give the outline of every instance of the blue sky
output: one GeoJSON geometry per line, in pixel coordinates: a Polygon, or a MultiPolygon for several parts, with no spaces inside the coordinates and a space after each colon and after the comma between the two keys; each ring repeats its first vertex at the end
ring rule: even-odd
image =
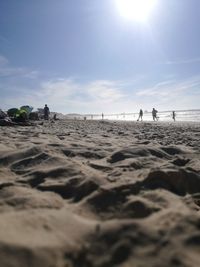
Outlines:
{"type": "Polygon", "coordinates": [[[200,28],[200,0],[158,0],[147,21],[139,22],[121,16],[115,0],[0,0],[0,108],[5,109],[28,104],[36,108],[43,107],[46,102],[52,111],[56,111],[64,113],[98,113],[137,112],[141,107],[145,110],[150,110],[154,107],[159,110],[184,109],[200,108],[200,28]]]}

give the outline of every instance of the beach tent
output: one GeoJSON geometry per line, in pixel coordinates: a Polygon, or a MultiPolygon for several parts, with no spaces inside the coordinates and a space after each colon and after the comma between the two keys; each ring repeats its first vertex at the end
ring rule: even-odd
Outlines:
{"type": "Polygon", "coordinates": [[[25,106],[21,106],[20,109],[21,110],[22,110],[26,111],[27,115],[29,115],[33,109],[33,107],[26,105],[25,106]]]}
{"type": "Polygon", "coordinates": [[[7,113],[9,117],[15,117],[19,110],[20,109],[14,108],[12,108],[8,110],[7,113]]]}

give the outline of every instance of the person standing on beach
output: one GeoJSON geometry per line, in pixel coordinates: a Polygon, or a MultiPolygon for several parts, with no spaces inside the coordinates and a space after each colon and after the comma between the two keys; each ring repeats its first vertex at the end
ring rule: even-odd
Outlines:
{"type": "Polygon", "coordinates": [[[48,108],[47,104],[45,104],[44,111],[44,118],[45,120],[49,120],[49,113],[50,115],[49,106],[48,108]]]}
{"type": "Polygon", "coordinates": [[[102,112],[102,121],[104,118],[104,114],[102,112]]]}
{"type": "Polygon", "coordinates": [[[154,107],[152,111],[152,116],[154,121],[158,120],[157,113],[158,112],[154,107]]]}
{"type": "Polygon", "coordinates": [[[172,117],[175,122],[175,120],[176,115],[175,111],[172,111],[172,117]]]}
{"type": "Polygon", "coordinates": [[[140,117],[142,122],[143,114],[143,110],[141,108],[139,112],[139,116],[137,120],[138,122],[140,119],[140,117]]]}

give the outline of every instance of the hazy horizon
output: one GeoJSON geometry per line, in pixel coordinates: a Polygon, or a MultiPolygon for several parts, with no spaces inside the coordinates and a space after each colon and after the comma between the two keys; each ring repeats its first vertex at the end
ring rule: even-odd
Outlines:
{"type": "MultiPolygon", "coordinates": [[[[6,109],[27,104],[36,108],[43,107],[46,102],[52,111],[64,113],[110,113],[137,112],[140,108],[150,111],[154,107],[158,110],[199,109],[200,91],[200,57],[199,16],[200,0],[143,0],[143,7],[136,4],[130,8],[130,0],[126,0],[119,6],[120,0],[86,0],[82,1],[66,0],[21,1],[0,0],[0,91],[1,101],[0,108],[6,109]],[[147,3],[154,2],[150,10],[147,3]]],[[[132,0],[137,4],[139,0],[132,0]]]]}

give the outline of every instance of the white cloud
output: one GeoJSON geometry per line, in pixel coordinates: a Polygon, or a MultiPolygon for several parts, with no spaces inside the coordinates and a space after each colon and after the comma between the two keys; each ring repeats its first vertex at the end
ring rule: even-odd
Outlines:
{"type": "Polygon", "coordinates": [[[119,88],[114,81],[102,80],[93,81],[86,84],[80,84],[72,79],[58,79],[56,80],[49,81],[42,83],[41,90],[37,92],[37,97],[48,103],[54,108],[63,111],[67,112],[67,110],[78,112],[92,112],[92,110],[101,110],[103,105],[107,103],[111,105],[122,98],[123,95],[119,88]]]}
{"type": "Polygon", "coordinates": [[[0,77],[10,77],[17,76],[22,75],[20,76],[26,75],[26,73],[24,69],[22,68],[13,68],[5,66],[0,66],[0,77]]]}
{"type": "Polygon", "coordinates": [[[40,83],[35,89],[36,90],[27,90],[29,89],[24,90],[20,89],[22,93],[20,94],[16,97],[15,98],[14,102],[17,102],[21,104],[27,104],[34,106],[36,108],[43,107],[46,102],[49,106],[50,106],[55,110],[62,111],[67,110],[67,102],[72,98],[72,94],[76,91],[77,91],[77,85],[69,79],[57,79],[55,80],[51,80],[43,82],[40,83]],[[23,99],[23,103],[22,102],[23,99]]]}
{"type": "Polygon", "coordinates": [[[144,89],[137,91],[136,95],[141,96],[157,96],[159,97],[164,96],[177,95],[184,91],[187,91],[197,86],[200,86],[200,77],[193,77],[193,78],[183,81],[177,81],[171,80],[158,83],[153,86],[149,88],[144,89]]]}
{"type": "Polygon", "coordinates": [[[136,91],[136,95],[145,101],[143,101],[149,109],[149,104],[150,102],[153,106],[157,105],[160,110],[173,108],[174,109],[197,108],[198,108],[200,99],[200,92],[194,96],[193,92],[200,87],[200,76],[197,76],[183,81],[179,81],[171,80],[156,84],[154,86],[136,91]]]}
{"type": "Polygon", "coordinates": [[[46,102],[51,108],[53,110],[65,113],[72,112],[88,113],[95,112],[99,112],[103,109],[107,111],[111,112],[116,105],[119,105],[120,101],[124,98],[124,94],[122,93],[122,89],[118,83],[114,81],[104,80],[99,80],[90,82],[85,84],[81,84],[74,80],[70,78],[66,79],[58,79],[41,82],[36,90],[25,90],[20,89],[21,93],[14,98],[8,97],[10,102],[14,106],[19,106],[24,104],[28,104],[38,108],[39,107],[43,107],[46,102]]]}
{"type": "Polygon", "coordinates": [[[179,65],[183,64],[187,64],[196,63],[200,62],[200,57],[196,57],[198,58],[184,59],[185,60],[170,61],[170,60],[165,63],[168,65],[178,65],[181,64],[179,65]]]}
{"type": "Polygon", "coordinates": [[[41,86],[41,94],[42,94],[46,97],[52,97],[52,96],[57,98],[64,97],[68,97],[73,94],[73,92],[78,90],[78,86],[70,79],[57,79],[55,80],[47,81],[42,83],[41,86]]]}
{"type": "Polygon", "coordinates": [[[4,56],[2,55],[0,55],[0,77],[6,77],[8,78],[16,76],[20,76],[26,78],[32,78],[30,79],[36,78],[39,74],[39,72],[34,70],[30,70],[26,68],[22,67],[16,67],[10,66],[9,60],[4,56]]]}
{"type": "Polygon", "coordinates": [[[8,64],[8,59],[2,55],[0,55],[0,67],[2,67],[8,64]]]}
{"type": "Polygon", "coordinates": [[[86,91],[91,98],[99,102],[114,102],[119,100],[123,98],[124,96],[118,83],[117,82],[105,80],[98,80],[93,82],[92,82],[85,87],[86,91]]]}
{"type": "Polygon", "coordinates": [[[40,75],[39,71],[33,70],[26,70],[25,72],[25,69],[23,75],[25,78],[34,79],[38,78],[39,74],[40,75]]]}

